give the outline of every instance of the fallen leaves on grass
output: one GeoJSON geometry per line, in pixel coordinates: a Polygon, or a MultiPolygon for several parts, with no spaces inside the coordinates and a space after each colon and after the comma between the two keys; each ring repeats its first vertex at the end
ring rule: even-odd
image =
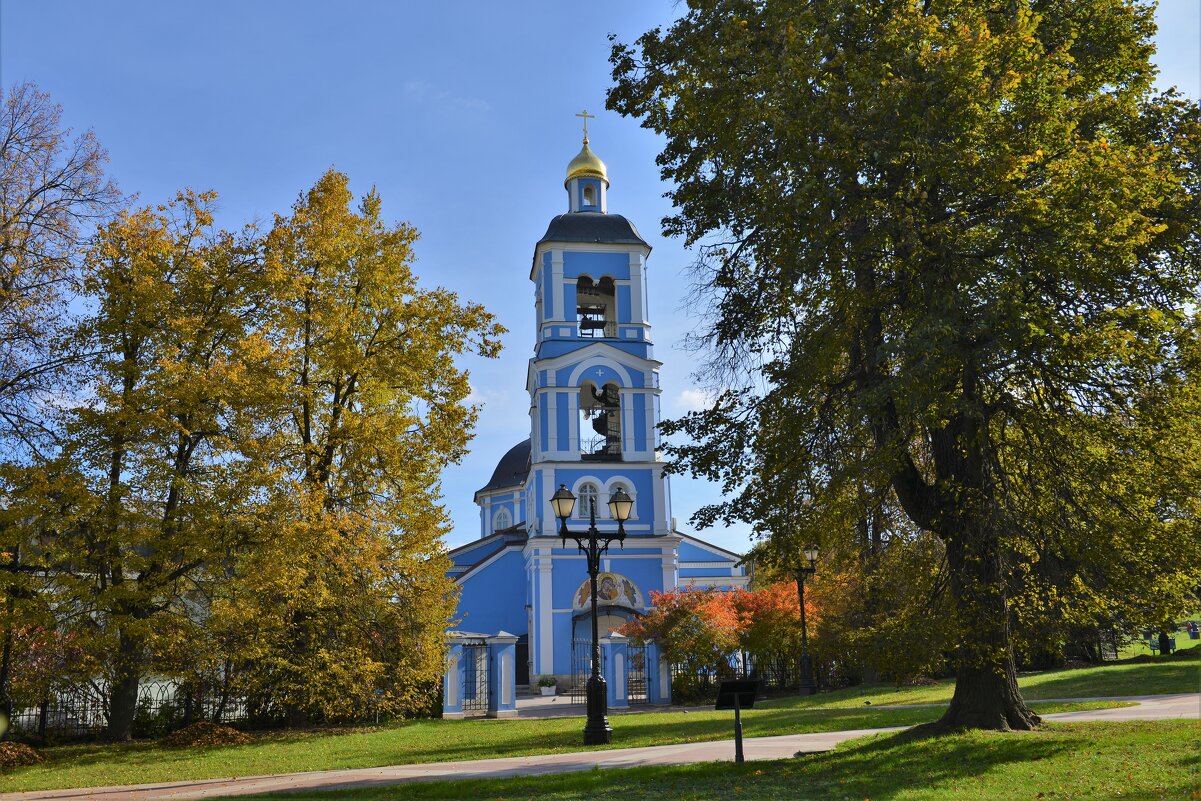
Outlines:
{"type": "Polygon", "coordinates": [[[0,742],[0,769],[7,770],[18,767],[40,764],[46,761],[44,756],[35,749],[25,744],[13,742],[0,742]]]}
{"type": "Polygon", "coordinates": [[[183,728],[169,735],[163,740],[163,744],[169,747],[203,747],[245,744],[251,742],[252,738],[246,734],[230,727],[207,722],[197,722],[183,728]]]}

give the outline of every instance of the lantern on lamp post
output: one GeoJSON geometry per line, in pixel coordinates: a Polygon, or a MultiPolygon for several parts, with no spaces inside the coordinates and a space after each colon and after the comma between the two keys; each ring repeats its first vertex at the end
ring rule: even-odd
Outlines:
{"type": "Polygon", "coordinates": [[[815,564],[818,557],[818,547],[810,545],[803,550],[803,555],[807,565],[803,561],[796,569],[796,579],[800,609],[801,635],[802,633],[800,668],[800,690],[802,694],[812,695],[817,692],[817,686],[814,678],[811,658],[808,647],[804,590],[806,578],[815,574],[815,564]]]}
{"type": "Polygon", "coordinates": [[[615,534],[602,533],[596,529],[596,504],[591,502],[589,510],[590,524],[587,532],[573,532],[568,530],[567,521],[574,509],[576,498],[562,483],[550,500],[555,515],[560,521],[559,533],[565,546],[568,537],[575,541],[580,552],[586,555],[591,594],[591,673],[586,685],[587,719],[584,731],[584,744],[589,745],[610,743],[612,730],[607,719],[607,687],[600,670],[600,651],[598,629],[597,594],[601,555],[607,550],[612,542],[622,543],[625,537],[624,524],[632,511],[633,501],[623,490],[618,489],[611,494],[607,505],[611,516],[619,524],[615,534]]]}

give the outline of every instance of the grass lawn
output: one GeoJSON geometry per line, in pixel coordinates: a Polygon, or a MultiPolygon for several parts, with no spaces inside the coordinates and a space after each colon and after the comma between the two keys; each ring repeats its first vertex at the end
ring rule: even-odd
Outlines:
{"type": "MultiPolygon", "coordinates": [[[[1145,662],[1118,663],[1097,667],[1041,672],[1019,676],[1019,685],[1026,700],[1169,694],[1201,691],[1201,650],[1191,650],[1166,658],[1149,656],[1145,662]]],[[[954,691],[954,681],[948,679],[929,686],[896,688],[888,685],[857,687],[821,694],[805,699],[782,699],[776,703],[837,708],[858,707],[869,701],[873,705],[885,705],[931,703],[948,703],[954,691]]]]}
{"type": "MultiPolygon", "coordinates": [[[[375,729],[329,732],[288,732],[265,734],[249,745],[201,749],[171,750],[149,741],[117,745],[77,745],[46,749],[47,764],[21,769],[0,778],[0,791],[11,791],[124,784],[469,759],[580,750],[580,718],[532,720],[412,721],[375,729]]],[[[938,718],[941,708],[888,708],[896,704],[945,702],[950,696],[950,684],[915,688],[876,688],[864,692],[854,689],[804,698],[779,698],[743,713],[746,737],[794,733],[912,725],[938,718]]],[[[1159,660],[1151,663],[1113,666],[1024,677],[1029,697],[1093,696],[1196,691],[1197,665],[1193,661],[1159,660]]],[[[613,748],[723,739],[731,736],[730,712],[661,712],[613,717],[613,748]]],[[[1036,712],[1067,711],[1106,705],[1089,703],[1035,704],[1036,712]]]]}
{"type": "MultiPolygon", "coordinates": [[[[1137,639],[1120,648],[1118,654],[1122,659],[1143,655],[1152,655],[1158,653],[1152,651],[1145,640],[1137,639]]],[[[1177,650],[1185,650],[1201,646],[1201,639],[1196,640],[1190,639],[1188,633],[1181,629],[1172,635],[1176,640],[1177,650]]]]}
{"type": "Polygon", "coordinates": [[[1157,721],[1153,722],[1050,724],[1039,732],[1005,734],[973,732],[920,739],[908,733],[880,735],[849,741],[831,752],[737,766],[724,762],[677,767],[594,770],[582,773],[499,780],[420,783],[377,787],[366,790],[252,796],[256,801],[416,799],[579,801],[626,801],[640,797],[668,801],[806,799],[838,801],[1001,801],[1008,799],[1197,799],[1199,773],[1196,721],[1157,721]]]}

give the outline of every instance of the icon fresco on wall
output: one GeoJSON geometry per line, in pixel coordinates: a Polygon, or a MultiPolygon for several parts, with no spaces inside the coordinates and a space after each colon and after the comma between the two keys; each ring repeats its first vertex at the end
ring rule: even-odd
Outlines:
{"type": "MultiPolygon", "coordinates": [[[[598,605],[615,605],[638,609],[645,606],[641,593],[633,582],[621,574],[609,572],[598,573],[597,583],[597,591],[598,605]]],[[[585,580],[577,590],[574,596],[574,608],[578,610],[590,608],[590,580],[585,580]]]]}

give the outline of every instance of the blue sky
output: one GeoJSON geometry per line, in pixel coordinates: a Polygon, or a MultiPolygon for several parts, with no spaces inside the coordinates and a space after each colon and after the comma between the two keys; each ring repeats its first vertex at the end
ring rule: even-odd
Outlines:
{"type": "MultiPolygon", "coordinates": [[[[331,165],[347,173],[359,194],[376,185],[388,219],[408,221],[420,231],[417,270],[425,283],[443,285],[488,306],[509,330],[499,361],[467,360],[475,396],[484,406],[470,456],[444,475],[444,495],[455,525],[451,546],[478,537],[478,518],[471,493],[486,482],[500,454],[529,434],[524,371],[533,346],[533,293],[527,278],[533,248],[552,216],[565,210],[564,167],[579,149],[581,107],[599,115],[589,123],[592,146],[610,168],[609,210],[629,216],[654,248],[649,264],[651,311],[666,416],[678,416],[699,402],[680,341],[695,323],[684,306],[691,256],[678,242],[662,238],[658,221],[670,211],[654,160],[662,142],[635,122],[602,110],[609,79],[607,34],[629,41],[651,27],[668,24],[681,11],[672,0],[608,0],[602,3],[554,2],[213,2],[5,0],[0,4],[0,86],[31,79],[63,106],[67,125],[93,129],[110,154],[110,172],[124,191],[147,203],[161,202],[186,185],[221,193],[221,223],[231,227],[284,210],[331,165]]],[[[1158,11],[1161,82],[1201,98],[1201,1],[1163,0],[1158,11]]],[[[719,491],[706,483],[673,477],[674,514],[681,523],[719,491]]],[[[747,528],[702,532],[714,543],[739,551],[748,546],[747,528]]]]}

